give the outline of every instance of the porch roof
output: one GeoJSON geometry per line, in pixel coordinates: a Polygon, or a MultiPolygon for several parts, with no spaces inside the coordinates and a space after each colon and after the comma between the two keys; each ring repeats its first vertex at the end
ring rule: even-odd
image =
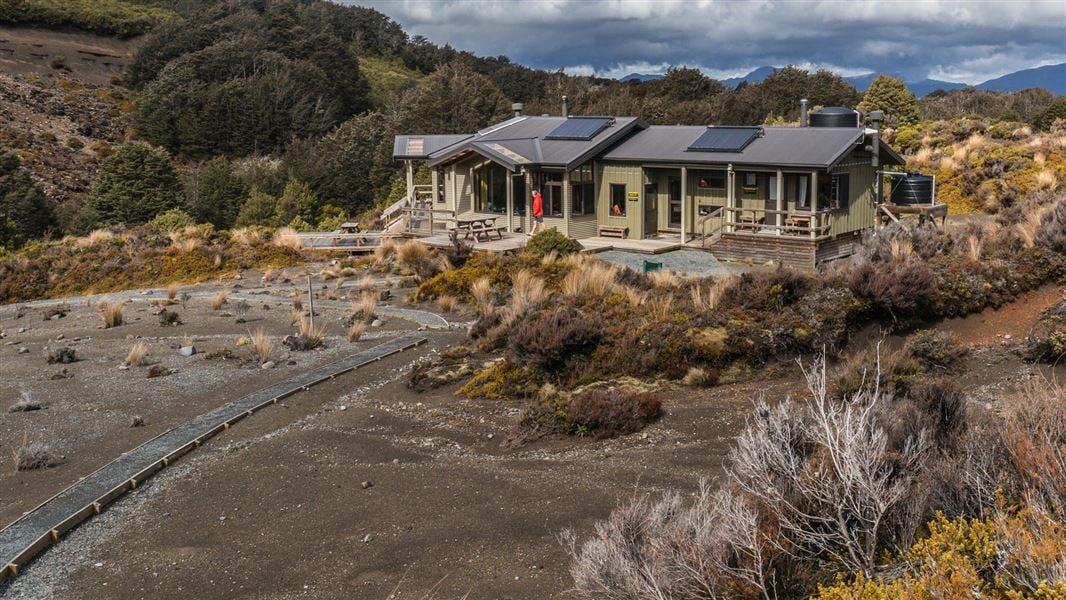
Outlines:
{"type": "Polygon", "coordinates": [[[460,142],[433,153],[429,156],[429,166],[436,166],[468,152],[476,152],[503,164],[513,170],[524,165],[576,168],[631,132],[647,127],[640,119],[633,117],[614,117],[611,124],[588,139],[560,139],[551,137],[551,133],[568,120],[564,116],[519,116],[482,130],[460,142]]]}
{"type": "Polygon", "coordinates": [[[461,134],[459,135],[396,135],[394,140],[393,158],[398,159],[426,159],[432,154],[471,138],[471,134],[461,134]]]}
{"type": "MultiPolygon", "coordinates": [[[[688,148],[708,129],[703,126],[652,126],[619,144],[602,156],[603,160],[692,164],[721,164],[816,168],[829,168],[858,145],[866,140],[865,130],[858,128],[790,127],[764,127],[762,135],[754,139],[739,152],[693,151],[688,148]]],[[[902,163],[902,158],[882,143],[882,157],[885,164],[902,163]]]]}

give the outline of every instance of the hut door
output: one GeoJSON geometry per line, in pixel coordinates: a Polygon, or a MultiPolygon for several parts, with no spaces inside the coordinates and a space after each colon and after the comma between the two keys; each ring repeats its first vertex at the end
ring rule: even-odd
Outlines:
{"type": "Polygon", "coordinates": [[[682,197],[681,182],[679,178],[671,177],[668,180],[669,227],[678,229],[681,227],[682,215],[682,197]]]}
{"type": "Polygon", "coordinates": [[[656,183],[646,183],[644,189],[644,196],[643,200],[644,208],[644,238],[655,236],[658,232],[658,187],[656,183]]]}

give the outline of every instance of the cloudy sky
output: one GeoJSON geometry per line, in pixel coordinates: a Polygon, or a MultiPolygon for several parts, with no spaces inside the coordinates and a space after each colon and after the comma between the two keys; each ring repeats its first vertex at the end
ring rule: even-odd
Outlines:
{"type": "Polygon", "coordinates": [[[401,23],[408,33],[483,55],[505,54],[521,64],[547,69],[566,68],[569,73],[620,77],[631,72],[658,73],[670,65],[694,66],[717,78],[740,75],[762,65],[781,66],[788,64],[830,68],[848,76],[872,71],[898,73],[909,79],[932,78],[973,84],[1019,69],[1066,62],[1066,0],[952,2],[932,0],[893,1],[675,0],[342,0],[376,8],[401,23]]]}

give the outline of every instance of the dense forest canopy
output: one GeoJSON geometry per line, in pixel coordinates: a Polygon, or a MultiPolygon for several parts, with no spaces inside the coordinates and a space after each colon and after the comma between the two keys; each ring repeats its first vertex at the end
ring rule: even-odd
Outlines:
{"type": "MultiPolygon", "coordinates": [[[[898,79],[881,75],[864,96],[835,72],[788,67],[774,71],[762,82],[729,87],[693,68],[673,67],[660,80],[626,82],[527,68],[504,56],[482,57],[407,34],[399,24],[374,9],[316,0],[184,0],[162,3],[152,0],[105,0],[98,3],[20,0],[0,15],[0,21],[80,28],[112,35],[131,35],[146,30],[120,83],[132,99],[134,128],[129,137],[156,148],[151,157],[168,157],[176,172],[166,199],[147,212],[101,212],[101,190],[143,187],[120,177],[137,177],[137,169],[104,170],[92,196],[56,211],[69,234],[117,221],[115,214],[143,221],[176,205],[192,217],[225,229],[237,223],[273,226],[290,224],[292,189],[304,190],[299,225],[313,226],[338,214],[357,215],[403,194],[401,168],[390,156],[395,133],[468,133],[509,116],[511,102],[523,102],[529,114],[559,114],[561,96],[568,96],[572,114],[638,116],[650,124],[786,124],[798,120],[798,99],[807,97],[811,107],[837,105],[884,109],[891,125],[914,127],[921,120],[949,120],[967,116],[1020,123],[1049,130],[1066,111],[1062,101],[1041,88],[1005,94],[969,89],[933,93],[919,101],[898,79]]],[[[7,243],[38,233],[40,223],[23,226],[7,243]]],[[[126,157],[145,154],[141,146],[118,153],[126,157]]]]}

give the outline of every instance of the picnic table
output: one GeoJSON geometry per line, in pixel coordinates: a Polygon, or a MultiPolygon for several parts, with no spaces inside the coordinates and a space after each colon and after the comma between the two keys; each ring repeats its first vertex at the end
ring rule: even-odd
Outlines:
{"type": "Polygon", "coordinates": [[[455,229],[457,233],[462,233],[465,240],[473,236],[475,240],[481,241],[482,235],[487,240],[491,239],[491,234],[495,233],[501,240],[504,227],[495,225],[498,216],[486,216],[474,215],[476,216],[456,217],[455,222],[455,229]]]}
{"type": "Polygon", "coordinates": [[[802,214],[791,214],[785,220],[785,226],[791,228],[801,228],[805,230],[811,228],[812,216],[809,214],[804,215],[802,214]]]}

